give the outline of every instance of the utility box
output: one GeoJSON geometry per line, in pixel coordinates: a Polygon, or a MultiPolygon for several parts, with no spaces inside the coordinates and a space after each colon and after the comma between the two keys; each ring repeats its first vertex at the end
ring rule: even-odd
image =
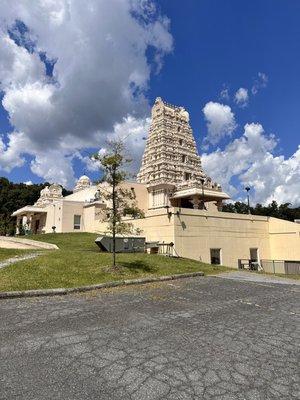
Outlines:
{"type": "MultiPolygon", "coordinates": [[[[116,237],[115,248],[116,253],[126,253],[145,252],[145,237],[116,237]]],[[[113,240],[112,236],[99,236],[95,241],[101,251],[108,252],[113,252],[113,240]]]]}

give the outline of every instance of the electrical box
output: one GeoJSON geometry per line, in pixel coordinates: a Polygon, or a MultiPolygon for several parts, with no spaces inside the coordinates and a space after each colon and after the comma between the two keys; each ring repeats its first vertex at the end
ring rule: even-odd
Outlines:
{"type": "MultiPolygon", "coordinates": [[[[119,237],[119,236],[115,238],[115,251],[119,253],[126,253],[145,252],[145,237],[119,237]]],[[[113,252],[113,240],[112,236],[99,236],[95,241],[101,251],[108,252],[113,252]]]]}

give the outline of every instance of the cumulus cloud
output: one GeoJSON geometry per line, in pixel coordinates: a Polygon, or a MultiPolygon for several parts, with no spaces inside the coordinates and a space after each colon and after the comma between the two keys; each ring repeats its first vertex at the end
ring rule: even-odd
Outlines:
{"type": "MultiPolygon", "coordinates": [[[[126,119],[139,122],[141,126],[145,126],[149,110],[148,102],[145,96],[147,90],[151,73],[156,73],[161,68],[164,56],[172,50],[172,37],[169,32],[169,20],[158,12],[152,0],[139,1],[135,0],[88,0],[82,3],[76,0],[38,1],[25,0],[21,2],[14,0],[2,0],[0,22],[0,88],[4,95],[2,103],[8,114],[15,133],[2,140],[0,151],[0,167],[8,171],[24,162],[23,154],[29,154],[34,157],[31,166],[33,172],[50,181],[68,182],[73,180],[72,158],[84,149],[92,147],[102,147],[105,142],[126,119]],[[54,166],[50,165],[56,157],[62,158],[59,171],[59,162],[54,166]],[[48,148],[50,156],[45,156],[48,148]],[[14,154],[15,163],[11,160],[14,154]]],[[[133,147],[140,153],[141,145],[133,147]]]]}
{"type": "MultiPolygon", "coordinates": [[[[122,122],[115,124],[112,135],[111,134],[110,139],[115,140],[122,140],[125,145],[125,149],[128,154],[128,157],[133,160],[130,165],[130,169],[132,173],[136,172],[140,166],[140,162],[145,145],[145,139],[149,130],[151,121],[150,117],[146,118],[137,119],[130,115],[126,116],[122,122]]],[[[90,157],[86,156],[82,156],[78,152],[77,157],[81,159],[81,161],[85,163],[88,170],[90,171],[94,171],[98,170],[100,166],[99,162],[94,160],[90,157]]],[[[98,151],[98,155],[104,155],[106,152],[106,142],[103,147],[98,151]]]]}
{"type": "Polygon", "coordinates": [[[206,138],[207,143],[216,144],[223,138],[231,135],[236,128],[235,116],[230,107],[226,105],[211,101],[207,103],[203,109],[204,116],[207,123],[208,134],[206,138]]]}
{"type": "Polygon", "coordinates": [[[281,155],[277,157],[269,153],[262,159],[255,162],[250,167],[241,177],[242,182],[248,182],[255,190],[255,198],[257,202],[270,203],[273,199],[280,203],[289,202],[294,205],[300,205],[299,187],[300,177],[300,146],[297,150],[291,157],[287,158],[281,155]]]}
{"type": "Polygon", "coordinates": [[[238,106],[243,108],[247,106],[249,101],[249,98],[248,91],[246,88],[242,88],[242,87],[238,89],[235,94],[235,101],[238,106]]]}
{"type": "Polygon", "coordinates": [[[11,171],[15,167],[20,167],[24,165],[25,161],[24,154],[25,150],[30,144],[28,138],[22,133],[16,132],[14,131],[8,135],[8,144],[5,144],[3,139],[0,136],[0,166],[3,170],[7,172],[11,171]]]}
{"type": "Polygon", "coordinates": [[[244,187],[248,185],[254,189],[254,193],[252,199],[253,202],[267,203],[273,200],[280,202],[290,202],[295,205],[300,205],[299,191],[300,169],[300,148],[289,158],[284,158],[284,156],[276,156],[273,154],[278,142],[275,136],[266,134],[261,124],[245,124],[243,135],[229,143],[223,150],[219,149],[209,154],[203,154],[202,159],[204,168],[214,179],[222,184],[224,190],[228,192],[233,198],[239,198],[244,187]]]}

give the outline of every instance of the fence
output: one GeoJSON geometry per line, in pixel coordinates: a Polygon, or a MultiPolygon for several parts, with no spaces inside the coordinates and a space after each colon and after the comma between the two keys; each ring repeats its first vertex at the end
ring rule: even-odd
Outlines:
{"type": "Polygon", "coordinates": [[[249,259],[238,259],[238,265],[239,269],[260,270],[259,266],[262,267],[263,271],[267,273],[282,274],[291,274],[296,275],[300,274],[300,261],[278,260],[263,259],[258,262],[253,262],[249,259]]]}
{"type": "Polygon", "coordinates": [[[268,260],[264,259],[260,261],[261,265],[265,272],[269,273],[288,274],[300,274],[300,261],[277,260],[268,260]]]}

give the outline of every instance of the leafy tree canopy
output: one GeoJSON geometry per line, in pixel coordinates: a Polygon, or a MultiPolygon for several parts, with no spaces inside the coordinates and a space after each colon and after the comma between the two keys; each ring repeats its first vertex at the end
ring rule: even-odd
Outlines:
{"type": "MultiPolygon", "coordinates": [[[[286,220],[293,221],[296,219],[300,219],[300,207],[293,208],[290,203],[279,204],[275,201],[273,201],[269,204],[265,206],[259,203],[254,207],[250,207],[251,214],[256,215],[268,216],[286,220]]],[[[246,203],[240,202],[225,204],[222,211],[225,212],[248,214],[248,207],[246,203]]]]}

